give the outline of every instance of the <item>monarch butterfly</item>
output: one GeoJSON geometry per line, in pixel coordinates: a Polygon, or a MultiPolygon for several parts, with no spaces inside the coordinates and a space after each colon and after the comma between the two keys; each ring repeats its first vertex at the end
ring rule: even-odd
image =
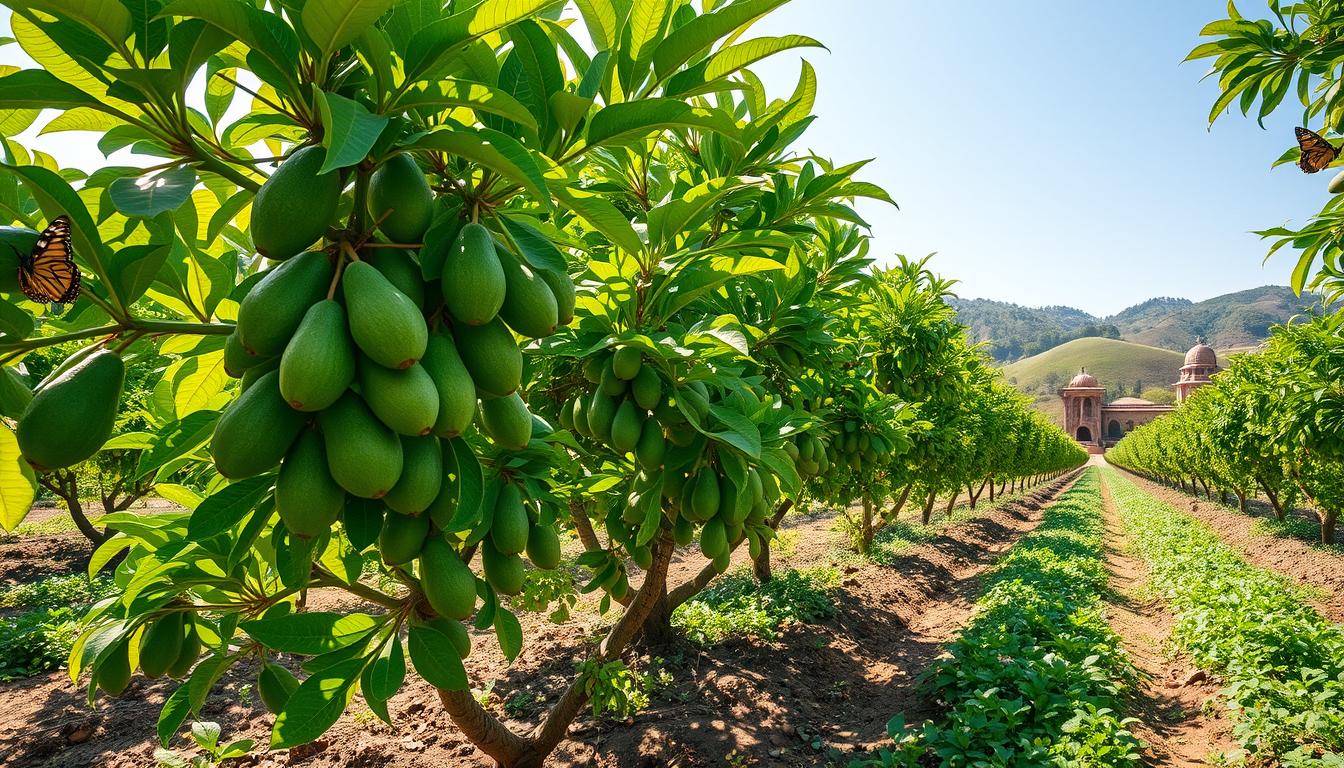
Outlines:
{"type": "Polygon", "coordinates": [[[1304,173],[1315,173],[1325,168],[1338,157],[1340,150],[1311,130],[1301,127],[1296,127],[1295,133],[1300,149],[1300,154],[1298,165],[1304,173]]]}
{"type": "Polygon", "coordinates": [[[39,303],[69,303],[74,301],[80,293],[81,279],[79,269],[73,260],[70,239],[70,221],[66,215],[56,216],[42,233],[28,256],[20,255],[18,274],[21,289],[28,298],[39,303]]]}

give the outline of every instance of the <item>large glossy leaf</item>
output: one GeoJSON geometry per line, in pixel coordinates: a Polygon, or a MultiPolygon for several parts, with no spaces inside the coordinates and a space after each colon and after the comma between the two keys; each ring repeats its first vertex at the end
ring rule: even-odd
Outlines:
{"type": "Polygon", "coordinates": [[[459,691],[468,689],[466,673],[452,640],[442,633],[430,626],[421,624],[412,626],[409,631],[408,642],[409,654],[417,672],[434,687],[445,690],[459,691]]]}
{"type": "Polygon", "coordinates": [[[408,81],[418,81],[445,59],[464,50],[466,44],[491,32],[499,30],[519,20],[530,17],[549,7],[560,4],[561,0],[485,0],[447,18],[437,21],[416,33],[407,44],[405,60],[408,81]]]}
{"type": "Polygon", "coordinates": [[[105,111],[127,121],[133,120],[130,116],[106,104],[97,98],[43,70],[21,70],[0,78],[0,108],[70,109],[84,107],[105,111]]]}
{"type": "Polygon", "coordinates": [[[151,447],[140,455],[136,470],[136,477],[143,477],[156,471],[165,464],[193,451],[202,445],[208,440],[219,417],[219,411],[200,410],[190,414],[182,419],[164,427],[155,438],[151,447]]]}
{"type": "Polygon", "coordinates": [[[525,126],[534,131],[538,128],[536,120],[528,109],[510,94],[483,84],[454,80],[445,80],[425,83],[411,89],[398,99],[397,106],[402,109],[413,109],[425,107],[466,107],[478,113],[495,114],[525,126]]]}
{"type": "MultiPolygon", "coordinates": [[[[297,69],[300,46],[298,37],[283,19],[240,0],[175,0],[162,10],[161,15],[198,18],[224,31],[251,49],[252,53],[266,60],[290,87],[290,96],[296,95],[299,89],[294,73],[297,69]]],[[[262,77],[270,83],[270,78],[262,77]]]]}
{"type": "Polygon", "coordinates": [[[379,625],[379,620],[364,613],[304,612],[270,616],[240,623],[240,628],[253,638],[268,648],[281,652],[305,655],[317,655],[345,648],[365,637],[379,625]]]}
{"type": "Polygon", "coordinates": [[[385,116],[372,114],[360,103],[334,93],[318,91],[318,101],[324,126],[323,143],[327,150],[325,159],[319,173],[323,173],[357,164],[365,158],[390,120],[385,116]]]}
{"type": "Polygon", "coordinates": [[[8,5],[18,10],[35,10],[70,18],[96,33],[115,47],[124,44],[132,34],[132,16],[119,0],[11,0],[8,5]]]}
{"type": "Polygon", "coordinates": [[[442,129],[425,134],[414,141],[408,148],[442,151],[465,158],[497,173],[527,190],[540,202],[550,200],[550,194],[541,171],[529,151],[515,140],[501,133],[487,129],[471,132],[442,129]]]}
{"type": "Polygon", "coordinates": [[[657,44],[652,57],[655,73],[659,80],[665,79],[680,67],[711,48],[717,41],[741,29],[770,11],[784,4],[787,0],[741,0],[695,18],[673,31],[657,44]]]}
{"type": "Polygon", "coordinates": [[[300,18],[304,30],[323,54],[329,56],[335,51],[351,43],[392,7],[394,0],[321,0],[321,2],[309,2],[304,4],[300,18]]]}
{"type": "Polygon", "coordinates": [[[599,194],[579,189],[557,188],[555,194],[562,203],[596,230],[604,235],[615,245],[627,253],[636,254],[643,250],[644,244],[625,215],[612,204],[599,194]]]}
{"type": "Polygon", "coordinates": [[[7,426],[0,424],[0,527],[7,531],[12,531],[21,523],[31,507],[35,497],[36,483],[31,467],[21,456],[17,440],[14,434],[7,426]]]}
{"type": "Polygon", "coordinates": [[[364,659],[351,659],[333,665],[311,675],[295,690],[274,723],[271,742],[271,749],[285,749],[312,741],[320,736],[336,722],[349,703],[364,665],[364,659]]]}
{"type": "Polygon", "coordinates": [[[108,189],[111,201],[117,210],[129,217],[151,218],[161,213],[174,210],[183,204],[191,195],[197,181],[196,171],[188,165],[174,168],[138,177],[123,177],[112,182],[108,189]]]}
{"type": "Polygon", "coordinates": [[[192,513],[187,530],[188,537],[195,541],[201,541],[227,531],[243,519],[269,491],[274,480],[270,475],[241,480],[224,487],[205,499],[192,513]]]}
{"type": "Polygon", "coordinates": [[[692,128],[716,132],[731,137],[736,130],[732,120],[722,113],[692,106],[680,100],[663,98],[652,98],[633,102],[613,104],[602,109],[593,116],[588,126],[587,141],[589,145],[598,145],[622,138],[636,138],[673,128],[692,128]]]}

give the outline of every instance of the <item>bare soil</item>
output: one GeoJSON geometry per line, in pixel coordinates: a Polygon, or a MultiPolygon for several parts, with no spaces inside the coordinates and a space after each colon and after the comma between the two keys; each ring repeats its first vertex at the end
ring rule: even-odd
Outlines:
{"type": "MultiPolygon", "coordinates": [[[[935,714],[915,683],[965,622],[980,591],[979,576],[1022,535],[1040,523],[1043,508],[1072,481],[1068,477],[1040,487],[969,520],[950,525],[931,541],[910,548],[886,566],[840,557],[833,515],[799,516],[788,523],[799,537],[788,557],[775,557],[776,569],[834,564],[844,575],[835,596],[836,616],[824,624],[787,626],[774,641],[734,638],[705,648],[683,645],[658,651],[660,659],[641,658],[639,667],[666,669],[672,682],[654,693],[649,707],[627,722],[596,720],[586,713],[571,727],[571,738],[548,760],[548,765],[623,768],[726,765],[812,766],[829,758],[883,743],[888,719],[901,712],[909,723],[935,714]]],[[[137,679],[120,699],[100,697],[95,708],[86,707],[83,690],[62,671],[0,686],[0,766],[136,768],[153,764],[154,726],[162,701],[175,683],[137,679]]],[[[359,699],[321,740],[294,750],[255,754],[237,765],[336,767],[487,766],[491,763],[459,735],[440,707],[433,689],[413,675],[389,704],[397,729],[378,722],[359,699]]],[[[560,626],[537,614],[520,614],[528,643],[512,666],[506,663],[493,639],[477,635],[467,666],[472,686],[488,693],[491,709],[511,717],[510,725],[521,732],[536,722],[567,684],[575,665],[613,619],[585,609],[560,626]]],[[[272,720],[252,689],[256,666],[242,664],[229,673],[208,699],[200,718],[221,723],[225,739],[252,738],[265,745],[272,720]]],[[[689,551],[672,564],[671,583],[692,577],[705,560],[689,551]]],[[[335,595],[311,595],[310,605],[329,609],[345,602],[335,595]]],[[[21,557],[47,546],[23,541],[21,557]]],[[[54,567],[60,547],[51,543],[48,560],[54,567]]],[[[7,568],[13,548],[1,549],[7,568]]]]}
{"type": "Polygon", "coordinates": [[[1207,524],[1223,542],[1237,550],[1253,565],[1277,572],[1310,589],[1309,599],[1322,615],[1333,622],[1344,623],[1344,555],[1298,539],[1254,531],[1256,516],[1240,513],[1215,502],[1164,486],[1126,472],[1125,476],[1159,499],[1207,524]]]}
{"type": "Polygon", "coordinates": [[[1187,659],[1173,654],[1168,642],[1174,620],[1165,603],[1147,589],[1148,573],[1144,562],[1127,552],[1128,540],[1108,487],[1103,481],[1105,562],[1112,578],[1107,616],[1112,628],[1123,639],[1123,648],[1141,675],[1138,688],[1134,693],[1133,713],[1140,721],[1131,728],[1147,745],[1144,755],[1146,765],[1182,768],[1215,764],[1210,758],[1236,747],[1223,707],[1205,707],[1206,702],[1217,697],[1219,685],[1187,659]]]}

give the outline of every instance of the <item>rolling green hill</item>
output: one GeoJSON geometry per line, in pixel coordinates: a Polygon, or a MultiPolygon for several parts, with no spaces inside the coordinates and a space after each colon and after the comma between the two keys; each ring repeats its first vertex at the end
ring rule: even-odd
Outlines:
{"type": "Polygon", "coordinates": [[[1168,389],[1176,380],[1184,358],[1182,353],[1119,340],[1104,338],[1085,338],[1068,342],[1040,354],[1004,366],[1005,377],[1020,390],[1036,397],[1036,407],[1062,424],[1063,410],[1056,391],[1066,385],[1084,366],[1106,389],[1107,402],[1125,396],[1139,396],[1146,390],[1154,388],[1168,389]]]}
{"type": "Polygon", "coordinates": [[[1319,300],[1315,295],[1296,296],[1287,286],[1263,286],[1196,302],[1181,298],[1157,297],[1107,317],[1096,317],[1072,307],[1030,307],[984,299],[949,299],[949,303],[957,309],[959,321],[968,326],[972,340],[987,343],[990,354],[999,361],[1021,360],[1082,337],[1107,337],[1183,352],[1193,344],[1196,336],[1204,336],[1209,344],[1220,350],[1236,347],[1254,347],[1267,338],[1270,327],[1311,309],[1319,300]]]}

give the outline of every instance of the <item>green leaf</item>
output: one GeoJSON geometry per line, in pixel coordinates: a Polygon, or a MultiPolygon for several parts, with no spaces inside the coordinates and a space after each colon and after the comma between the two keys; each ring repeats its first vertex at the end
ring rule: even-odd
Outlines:
{"type": "Polygon", "coordinates": [[[321,0],[321,2],[309,2],[304,4],[300,18],[304,30],[324,55],[329,56],[335,51],[350,44],[392,7],[394,0],[321,0]]]}
{"type": "Polygon", "coordinates": [[[539,201],[549,203],[550,195],[545,180],[531,153],[515,140],[502,133],[488,129],[471,132],[440,129],[421,136],[406,148],[413,149],[425,149],[441,151],[460,156],[496,172],[525,189],[539,201]]]}
{"type": "Polygon", "coordinates": [[[124,177],[114,180],[108,187],[109,196],[116,210],[128,217],[151,218],[161,213],[175,210],[189,199],[198,179],[194,168],[184,165],[141,177],[124,177]]]}
{"type": "Polygon", "coordinates": [[[317,91],[324,129],[322,144],[328,149],[319,175],[341,168],[356,165],[366,157],[389,121],[389,117],[371,114],[362,104],[334,93],[317,91]]]}
{"type": "Polygon", "coordinates": [[[268,475],[238,481],[224,487],[205,499],[193,512],[188,524],[187,535],[191,541],[202,541],[229,530],[246,516],[270,490],[274,478],[268,475]]]}
{"type": "Polygon", "coordinates": [[[33,316],[8,301],[0,300],[0,331],[8,342],[18,341],[28,337],[34,329],[34,320],[33,316]]]}
{"type": "Polygon", "coordinates": [[[508,662],[515,660],[521,651],[523,638],[522,630],[519,620],[512,612],[501,608],[496,614],[494,624],[498,641],[502,652],[508,662]]]}
{"type": "Polygon", "coordinates": [[[35,10],[72,19],[96,33],[115,47],[123,45],[132,34],[132,17],[124,5],[116,0],[15,0],[7,4],[17,10],[35,10]]]}
{"type": "Polygon", "coordinates": [[[478,113],[499,115],[535,131],[537,127],[536,119],[524,105],[511,95],[501,90],[483,84],[454,80],[425,82],[407,91],[397,102],[397,108],[406,110],[427,107],[466,107],[478,113]]]}
{"type": "Polygon", "coordinates": [[[634,61],[645,60],[646,47],[652,42],[661,38],[662,29],[669,10],[669,0],[634,0],[629,17],[628,30],[629,34],[627,55],[634,61]]]}
{"type": "Polygon", "coordinates": [[[501,215],[499,219],[521,254],[530,266],[562,274],[568,274],[568,266],[565,257],[553,243],[540,232],[520,220],[501,215]]]}
{"type": "Polygon", "coordinates": [[[280,652],[307,655],[317,655],[344,648],[364,638],[380,624],[380,620],[363,613],[342,614],[327,612],[303,612],[286,614],[241,622],[240,628],[267,648],[280,652]]]}
{"type": "Polygon", "coordinates": [[[383,525],[385,507],[381,501],[361,498],[350,495],[346,499],[342,515],[342,521],[347,539],[355,551],[362,552],[376,541],[383,525]]]}
{"type": "Polygon", "coordinates": [[[69,110],[79,108],[89,108],[105,112],[129,122],[133,118],[106,104],[95,97],[43,70],[22,70],[0,78],[0,107],[15,109],[19,108],[54,109],[69,110]]]}
{"type": "Polygon", "coordinates": [[[128,302],[133,303],[143,296],[159,275],[173,250],[169,245],[149,244],[127,246],[117,252],[114,264],[116,271],[113,279],[120,295],[128,302]]]}
{"type": "Polygon", "coordinates": [[[400,639],[395,633],[386,643],[375,660],[366,667],[361,678],[361,691],[371,710],[391,726],[391,718],[385,703],[399,691],[404,682],[406,674],[406,665],[400,639]]]}
{"type": "Polygon", "coordinates": [[[36,482],[31,468],[21,455],[15,434],[6,426],[0,424],[0,527],[7,531],[12,531],[21,523],[31,507],[36,494],[36,482]]]}
{"type": "Polygon", "coordinates": [[[241,0],[176,0],[163,9],[159,16],[176,16],[200,19],[226,32],[268,62],[289,87],[289,96],[297,96],[301,90],[294,74],[298,68],[300,45],[297,35],[283,19],[274,14],[263,11],[241,0]]]}
{"type": "Polygon", "coordinates": [[[618,139],[641,137],[673,128],[691,128],[712,131],[731,137],[737,128],[730,118],[724,113],[691,106],[680,100],[664,98],[651,98],[632,102],[620,103],[607,106],[596,113],[588,124],[587,145],[594,146],[618,139]]]}
{"type": "Polygon", "coordinates": [[[407,45],[405,58],[406,80],[417,81],[451,55],[465,50],[466,44],[518,21],[535,15],[548,7],[560,4],[560,0],[485,0],[453,15],[435,22],[416,33],[407,45]]]}
{"type": "Polygon", "coordinates": [[[164,427],[155,438],[151,447],[140,455],[136,470],[136,478],[142,478],[156,471],[166,464],[192,452],[204,444],[209,438],[220,415],[218,411],[210,410],[200,410],[191,413],[179,420],[164,427]]]}
{"type": "Polygon", "coordinates": [[[0,415],[16,420],[22,413],[32,398],[32,392],[12,367],[5,367],[0,374],[0,415]]]}
{"type": "Polygon", "coordinates": [[[813,38],[801,35],[785,35],[787,36],[758,38],[729,46],[717,52],[709,59],[705,72],[705,81],[713,81],[734,73],[747,66],[767,57],[783,51],[801,47],[825,47],[813,38]]]}
{"type": "Polygon", "coordinates": [[[666,36],[655,48],[651,59],[659,82],[664,79],[681,66],[703,52],[707,51],[719,40],[741,29],[772,10],[784,4],[787,0],[740,0],[711,13],[705,13],[689,21],[666,36]]]}
{"type": "Polygon", "coordinates": [[[706,435],[734,447],[753,458],[759,458],[761,451],[761,441],[759,428],[747,417],[737,412],[719,405],[713,405],[710,410],[712,417],[722,425],[722,429],[712,430],[707,428],[700,430],[706,435]]]}
{"type": "Polygon", "coordinates": [[[190,689],[188,685],[184,684],[178,686],[165,701],[159,715],[156,728],[161,745],[167,747],[174,736],[183,724],[190,711],[190,689]]]}
{"type": "Polygon", "coordinates": [[[337,720],[349,704],[364,664],[363,658],[348,660],[331,666],[309,676],[292,694],[274,724],[271,742],[271,749],[285,749],[313,741],[327,731],[337,720]]]}
{"type": "Polygon", "coordinates": [[[640,253],[644,247],[643,242],[625,215],[611,203],[598,193],[572,188],[556,188],[555,195],[562,203],[596,230],[602,234],[616,246],[627,253],[634,254],[640,253]]]}
{"type": "Polygon", "coordinates": [[[455,646],[447,636],[427,624],[410,626],[408,637],[409,654],[417,672],[428,682],[435,687],[443,690],[458,691],[468,690],[468,682],[465,671],[455,646]]]}

